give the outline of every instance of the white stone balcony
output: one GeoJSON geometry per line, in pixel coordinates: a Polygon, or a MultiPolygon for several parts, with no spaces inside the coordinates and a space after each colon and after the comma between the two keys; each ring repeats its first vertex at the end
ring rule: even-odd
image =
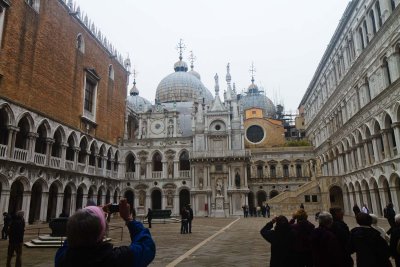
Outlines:
{"type": "Polygon", "coordinates": [[[7,156],[7,146],[5,145],[0,144],[0,158],[6,158],[7,156]]]}
{"type": "Polygon", "coordinates": [[[162,176],[162,171],[153,171],[152,174],[152,178],[155,179],[160,179],[162,176]]]}
{"type": "Polygon", "coordinates": [[[46,161],[46,155],[44,154],[38,153],[34,153],[34,163],[38,165],[42,165],[41,166],[45,165],[46,161]]]}
{"type": "Polygon", "coordinates": [[[179,173],[179,177],[182,178],[189,178],[190,176],[190,170],[180,170],[179,173]]]}
{"type": "Polygon", "coordinates": [[[65,163],[65,169],[72,171],[74,170],[74,162],[72,161],[66,160],[65,163]]]}
{"type": "Polygon", "coordinates": [[[56,168],[60,168],[61,164],[61,158],[55,157],[51,157],[50,160],[50,167],[56,168]]]}
{"type": "Polygon", "coordinates": [[[135,172],[126,172],[125,174],[125,178],[131,180],[133,180],[135,176],[135,172]]]}
{"type": "Polygon", "coordinates": [[[85,173],[86,165],[83,163],[78,163],[78,172],[85,173]]]}
{"type": "Polygon", "coordinates": [[[14,152],[13,158],[16,160],[21,161],[25,161],[27,160],[28,150],[21,149],[17,148],[16,149],[15,147],[14,152]]]}
{"type": "Polygon", "coordinates": [[[251,156],[251,154],[249,150],[231,150],[227,151],[194,151],[190,153],[190,158],[217,158],[236,157],[247,157],[251,156]]]}
{"type": "Polygon", "coordinates": [[[88,168],[88,174],[93,174],[91,175],[95,174],[95,166],[89,165],[88,168]]]}

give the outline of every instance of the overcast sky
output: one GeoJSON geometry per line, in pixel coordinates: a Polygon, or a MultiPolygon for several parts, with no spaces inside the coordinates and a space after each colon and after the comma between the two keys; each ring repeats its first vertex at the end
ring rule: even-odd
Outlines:
{"type": "MultiPolygon", "coordinates": [[[[226,64],[230,62],[232,79],[238,91],[248,87],[252,81],[249,71],[252,61],[256,69],[255,79],[257,84],[263,87],[268,97],[285,105],[286,111],[296,111],[306,89],[349,1],[345,0],[290,0],[286,1],[258,0],[142,0],[115,0],[111,2],[103,0],[77,0],[77,4],[106,36],[121,54],[130,56],[133,65],[139,73],[136,80],[140,95],[154,102],[157,85],[164,77],[173,72],[173,65],[178,59],[177,44],[181,37],[186,45],[184,60],[190,65],[188,58],[191,49],[196,57],[195,70],[200,73],[203,84],[214,94],[214,74],[219,73],[221,91],[225,89],[226,64]]],[[[130,81],[129,89],[133,86],[130,81]]]]}

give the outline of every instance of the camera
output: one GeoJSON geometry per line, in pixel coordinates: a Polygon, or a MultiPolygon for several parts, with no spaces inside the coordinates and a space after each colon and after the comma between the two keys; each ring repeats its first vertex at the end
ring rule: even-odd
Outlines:
{"type": "Polygon", "coordinates": [[[119,204],[111,204],[109,208],[110,213],[115,213],[119,212],[119,204]]]}

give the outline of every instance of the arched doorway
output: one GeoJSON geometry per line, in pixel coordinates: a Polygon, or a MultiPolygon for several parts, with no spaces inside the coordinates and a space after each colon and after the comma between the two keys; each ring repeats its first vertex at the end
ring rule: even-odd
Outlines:
{"type": "Polygon", "coordinates": [[[190,205],[190,194],[189,190],[185,189],[182,189],[179,193],[179,213],[181,213],[182,209],[188,205],[189,203],[190,205]]]}
{"type": "Polygon", "coordinates": [[[103,189],[101,186],[98,191],[97,198],[97,206],[103,205],[103,189]]]}
{"type": "Polygon", "coordinates": [[[342,189],[338,186],[332,186],[329,191],[330,201],[330,206],[333,207],[338,207],[344,210],[343,193],[342,189]]]}
{"type": "Polygon", "coordinates": [[[14,214],[22,208],[23,197],[23,193],[24,189],[23,185],[21,181],[18,180],[14,182],[13,183],[11,187],[9,204],[8,211],[8,213],[13,214],[14,214]]]}
{"type": "Polygon", "coordinates": [[[94,197],[94,191],[93,187],[90,187],[88,193],[88,202],[94,202],[95,204],[94,197]]]}
{"type": "Polygon", "coordinates": [[[108,204],[112,202],[110,202],[111,200],[111,193],[109,189],[108,188],[106,195],[106,203],[104,204],[108,204]]]}
{"type": "Polygon", "coordinates": [[[79,186],[77,190],[76,201],[76,210],[82,209],[83,205],[83,189],[81,185],[80,188],[79,186]]]}
{"type": "Polygon", "coordinates": [[[70,214],[71,208],[72,190],[70,185],[67,185],[64,191],[63,206],[62,213],[66,214],[68,217],[70,214]]]}
{"type": "Polygon", "coordinates": [[[261,207],[262,206],[265,201],[266,203],[267,197],[266,192],[264,191],[258,191],[257,194],[257,205],[261,207]]]}
{"type": "Polygon", "coordinates": [[[270,199],[280,194],[279,193],[279,192],[275,190],[273,190],[271,191],[269,197],[270,195],[270,199]]]}
{"type": "Polygon", "coordinates": [[[49,221],[53,218],[57,217],[57,213],[56,215],[57,209],[57,202],[58,188],[56,184],[54,183],[50,186],[49,193],[48,202],[47,217],[47,221],[49,221]]]}
{"type": "Polygon", "coordinates": [[[36,221],[40,220],[40,215],[43,189],[41,188],[43,187],[41,182],[37,180],[34,184],[31,191],[31,198],[29,215],[28,222],[31,224],[35,222],[36,221]]]}
{"type": "Polygon", "coordinates": [[[249,192],[248,197],[248,204],[250,211],[254,206],[254,194],[253,192],[249,192]]]}
{"type": "Polygon", "coordinates": [[[118,198],[118,194],[117,190],[115,190],[113,198],[113,203],[119,203],[118,198]]]}
{"type": "Polygon", "coordinates": [[[161,197],[161,191],[157,190],[154,190],[151,195],[152,205],[152,209],[155,210],[160,209],[162,208],[161,197]]]}
{"type": "Polygon", "coordinates": [[[127,190],[124,194],[124,198],[126,198],[128,203],[130,206],[131,213],[133,211],[134,207],[134,195],[133,191],[129,190],[127,190]]]}

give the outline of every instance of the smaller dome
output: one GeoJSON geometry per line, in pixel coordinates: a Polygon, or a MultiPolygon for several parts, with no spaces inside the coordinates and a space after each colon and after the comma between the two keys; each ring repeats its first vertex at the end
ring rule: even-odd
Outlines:
{"type": "Polygon", "coordinates": [[[175,72],[186,72],[188,71],[188,67],[187,63],[181,60],[180,60],[174,64],[174,68],[175,72]]]}
{"type": "Polygon", "coordinates": [[[258,86],[256,84],[252,83],[248,88],[248,93],[251,94],[255,94],[259,92],[258,86]]]}
{"type": "Polygon", "coordinates": [[[130,90],[130,94],[127,99],[127,103],[129,107],[136,111],[146,111],[150,106],[151,108],[151,102],[144,98],[140,96],[139,95],[139,91],[136,86],[136,82],[134,80],[133,85],[133,86],[130,90]]]}
{"type": "Polygon", "coordinates": [[[134,82],[133,86],[130,90],[130,95],[139,95],[139,91],[136,86],[136,83],[134,82]]]}

